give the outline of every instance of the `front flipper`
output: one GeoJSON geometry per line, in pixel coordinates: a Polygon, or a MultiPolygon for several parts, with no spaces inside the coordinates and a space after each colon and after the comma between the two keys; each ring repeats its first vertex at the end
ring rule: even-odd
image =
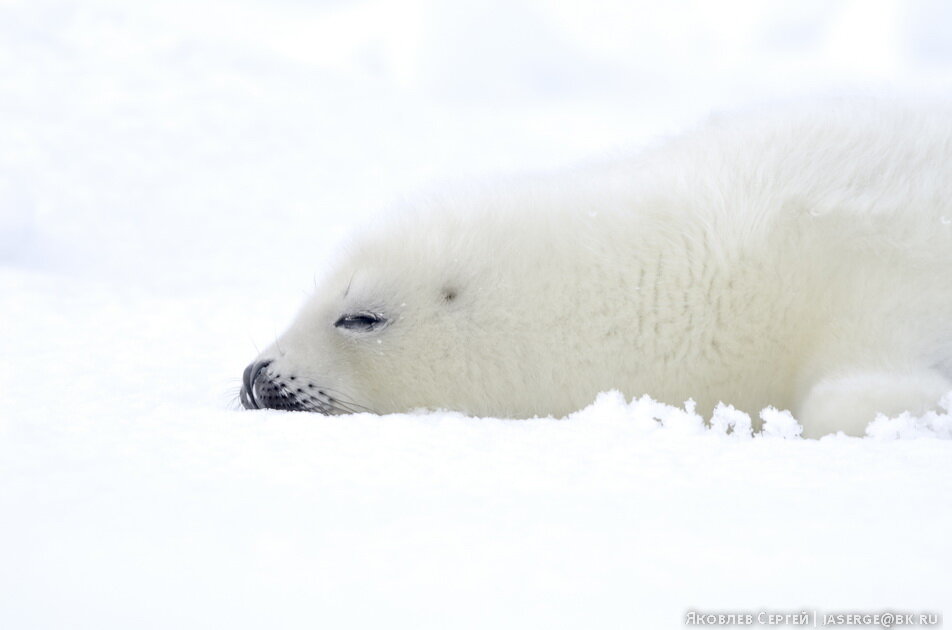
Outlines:
{"type": "Polygon", "coordinates": [[[814,438],[839,431],[854,436],[863,436],[867,425],[880,413],[892,417],[906,411],[918,415],[935,409],[940,398],[952,389],[952,381],[934,370],[910,370],[906,371],[862,371],[848,372],[816,382],[808,391],[798,406],[796,416],[804,427],[803,437],[814,438]]]}

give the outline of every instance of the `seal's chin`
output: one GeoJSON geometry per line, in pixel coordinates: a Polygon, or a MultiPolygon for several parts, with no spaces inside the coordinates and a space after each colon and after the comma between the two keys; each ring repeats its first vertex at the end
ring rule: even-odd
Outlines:
{"type": "Polygon", "coordinates": [[[255,361],[245,368],[239,398],[244,409],[272,409],[313,412],[325,415],[338,415],[372,411],[347,400],[336,392],[332,395],[330,391],[304,377],[293,374],[283,374],[272,370],[272,361],[255,361]]]}

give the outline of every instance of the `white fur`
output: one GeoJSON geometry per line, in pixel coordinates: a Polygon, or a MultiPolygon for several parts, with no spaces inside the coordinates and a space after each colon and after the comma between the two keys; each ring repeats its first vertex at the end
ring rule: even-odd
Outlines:
{"type": "Polygon", "coordinates": [[[423,407],[455,409],[487,417],[563,416],[591,402],[599,391],[615,389],[676,404],[693,397],[704,414],[722,400],[754,414],[767,405],[794,410],[809,437],[840,430],[859,435],[877,412],[921,411],[934,406],[952,374],[952,108],[867,104],[826,104],[815,109],[755,114],[719,121],[627,160],[478,193],[430,199],[361,235],[285,334],[263,354],[277,370],[296,373],[378,413],[423,407]],[[332,325],[341,314],[362,309],[383,313],[394,320],[385,330],[362,335],[343,334],[332,325]]]}

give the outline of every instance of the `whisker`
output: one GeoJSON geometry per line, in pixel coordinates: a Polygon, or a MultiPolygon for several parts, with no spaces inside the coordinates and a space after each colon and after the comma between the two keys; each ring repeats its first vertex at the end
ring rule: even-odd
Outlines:
{"type": "Polygon", "coordinates": [[[254,348],[255,348],[256,355],[260,355],[260,350],[254,339],[254,338],[249,335],[249,340],[254,348]]]}
{"type": "Polygon", "coordinates": [[[342,408],[347,410],[352,413],[368,413],[378,415],[371,409],[367,407],[355,403],[344,401],[335,401],[334,405],[335,404],[342,408]]]}
{"type": "Polygon", "coordinates": [[[333,408],[352,414],[361,413],[361,411],[353,409],[345,404],[339,403],[335,403],[333,408]]]}
{"type": "Polygon", "coordinates": [[[350,406],[366,412],[377,414],[372,409],[355,402],[342,392],[333,388],[321,387],[321,390],[333,394],[335,401],[345,403],[350,406]]]}
{"type": "Polygon", "coordinates": [[[223,402],[224,407],[233,411],[237,411],[243,408],[240,401],[240,396],[241,386],[239,385],[228,387],[226,391],[222,392],[223,402]]]}

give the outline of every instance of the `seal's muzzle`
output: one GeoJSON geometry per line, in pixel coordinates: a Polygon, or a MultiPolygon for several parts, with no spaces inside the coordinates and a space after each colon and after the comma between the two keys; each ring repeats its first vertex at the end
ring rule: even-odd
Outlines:
{"type": "Polygon", "coordinates": [[[264,405],[259,404],[259,400],[255,393],[255,386],[263,370],[272,362],[268,361],[260,361],[249,364],[244,370],[243,375],[242,387],[240,393],[240,399],[242,406],[248,409],[255,409],[262,408],[264,405]]]}

